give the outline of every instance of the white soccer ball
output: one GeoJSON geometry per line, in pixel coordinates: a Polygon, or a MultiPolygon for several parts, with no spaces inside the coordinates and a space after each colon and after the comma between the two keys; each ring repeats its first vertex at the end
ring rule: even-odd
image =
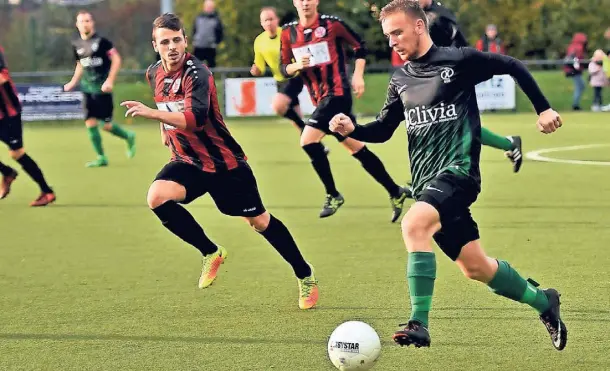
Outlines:
{"type": "Polygon", "coordinates": [[[381,349],[381,344],[379,336],[373,328],[364,322],[356,321],[349,321],[338,326],[331,335],[328,344],[328,354],[331,361],[335,367],[342,371],[363,370],[368,370],[372,368],[380,355],[381,349]]]}

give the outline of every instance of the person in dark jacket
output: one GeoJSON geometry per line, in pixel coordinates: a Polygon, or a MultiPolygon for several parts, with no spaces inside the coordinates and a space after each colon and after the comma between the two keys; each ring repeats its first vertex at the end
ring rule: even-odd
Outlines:
{"type": "Polygon", "coordinates": [[[565,76],[573,79],[574,87],[573,101],[572,106],[573,110],[580,110],[580,101],[585,88],[585,83],[582,75],[583,71],[587,69],[587,65],[583,63],[587,56],[587,35],[583,33],[575,33],[569,46],[567,47],[564,66],[565,76]]]}
{"type": "Polygon", "coordinates": [[[195,20],[193,26],[193,33],[192,40],[194,48],[193,54],[201,61],[207,62],[208,67],[213,68],[216,66],[216,50],[218,45],[223,39],[223,24],[218,14],[215,10],[215,2],[212,0],[205,0],[203,4],[203,12],[198,15],[195,20]]]}

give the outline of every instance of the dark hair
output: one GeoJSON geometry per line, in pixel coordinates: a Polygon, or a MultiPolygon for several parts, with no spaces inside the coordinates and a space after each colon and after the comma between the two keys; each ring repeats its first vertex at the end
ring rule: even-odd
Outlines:
{"type": "Polygon", "coordinates": [[[393,0],[382,8],[379,16],[379,20],[382,21],[389,15],[399,12],[403,12],[412,17],[416,19],[421,19],[424,23],[427,29],[428,25],[428,21],[426,15],[424,11],[420,5],[418,0],[393,0]]]}
{"type": "Polygon", "coordinates": [[[86,15],[86,14],[90,15],[92,19],[94,19],[93,14],[87,10],[86,10],[82,9],[84,10],[79,10],[76,15],[77,18],[80,15],[86,15]]]}
{"type": "Polygon", "coordinates": [[[154,41],[154,33],[156,29],[161,28],[165,28],[174,31],[182,31],[183,36],[186,36],[184,28],[182,22],[178,16],[172,13],[166,13],[156,18],[153,22],[153,26],[152,35],[154,41]]]}

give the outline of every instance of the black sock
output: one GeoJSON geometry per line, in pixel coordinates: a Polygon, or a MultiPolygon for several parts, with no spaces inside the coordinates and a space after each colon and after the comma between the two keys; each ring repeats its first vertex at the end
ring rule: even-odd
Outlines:
{"type": "Polygon", "coordinates": [[[327,194],[329,194],[334,197],[338,197],[339,193],[336,188],[327,155],[324,153],[324,146],[320,143],[312,143],[302,147],[305,152],[307,153],[316,172],[323,183],[327,194]]]}
{"type": "Polygon", "coordinates": [[[294,122],[300,129],[302,133],[303,129],[304,131],[305,123],[298,113],[295,111],[293,107],[290,107],[283,117],[284,117],[294,122]]]}
{"type": "Polygon", "coordinates": [[[206,235],[201,227],[187,210],[174,201],[168,201],[152,210],[157,216],[165,227],[177,236],[197,249],[204,255],[208,255],[216,252],[218,248],[206,235]]]}
{"type": "Polygon", "coordinates": [[[16,161],[22,166],[22,167],[25,172],[38,184],[40,188],[43,193],[51,193],[53,192],[47,183],[41,170],[33,159],[26,154],[25,154],[16,161]]]}
{"type": "Polygon", "coordinates": [[[2,174],[4,176],[8,176],[12,174],[14,170],[10,167],[1,162],[0,163],[0,174],[2,174]]]}
{"type": "Polygon", "coordinates": [[[292,267],[297,278],[301,279],[310,276],[312,273],[310,267],[304,259],[289,231],[283,223],[272,215],[271,214],[269,225],[263,232],[259,232],[277,251],[292,267]]]}
{"type": "Polygon", "coordinates": [[[377,182],[381,184],[392,197],[397,197],[400,193],[400,188],[393,180],[378,157],[365,146],[359,151],[352,156],[360,161],[363,167],[377,182]]]}

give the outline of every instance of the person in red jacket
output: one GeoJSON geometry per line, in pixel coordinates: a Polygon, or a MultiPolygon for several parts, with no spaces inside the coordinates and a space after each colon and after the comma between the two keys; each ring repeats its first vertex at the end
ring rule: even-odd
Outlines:
{"type": "Polygon", "coordinates": [[[486,27],[485,33],[482,38],[477,41],[476,45],[476,49],[480,51],[487,52],[502,54],[506,54],[504,44],[501,39],[497,37],[498,35],[497,29],[496,25],[490,24],[486,27]]]}
{"type": "Polygon", "coordinates": [[[587,35],[583,33],[575,33],[571,42],[567,48],[564,62],[564,70],[566,77],[573,78],[574,88],[573,101],[572,106],[573,110],[580,110],[580,101],[585,88],[585,83],[582,76],[583,71],[588,67],[581,61],[587,58],[587,35]]]}

